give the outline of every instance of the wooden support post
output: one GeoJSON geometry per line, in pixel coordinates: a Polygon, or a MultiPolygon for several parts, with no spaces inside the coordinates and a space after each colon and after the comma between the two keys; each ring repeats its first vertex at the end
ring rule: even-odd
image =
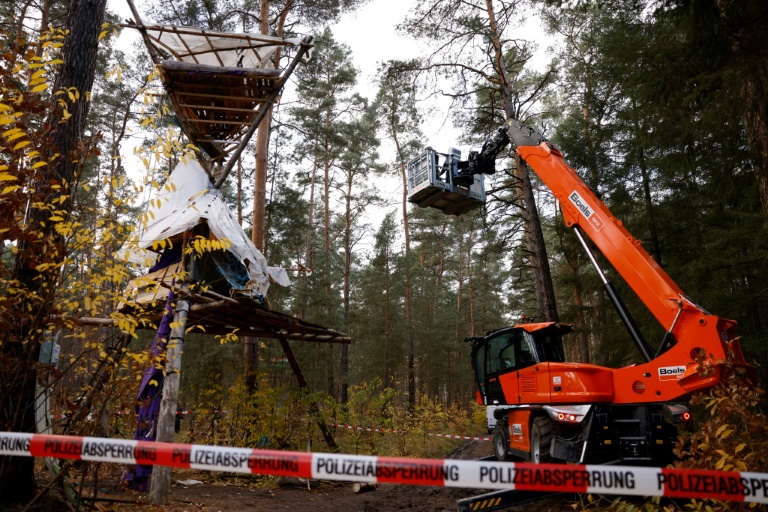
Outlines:
{"type": "MultiPolygon", "coordinates": [[[[181,364],[181,359],[189,307],[187,296],[189,285],[185,282],[181,288],[182,292],[176,303],[174,318],[174,322],[167,345],[165,370],[166,374],[163,385],[162,396],[157,427],[156,442],[173,442],[175,420],[177,412],[181,364]]],[[[154,504],[169,505],[171,481],[171,467],[157,466],[153,469],[149,497],[154,504]]]]}
{"type": "MultiPolygon", "coordinates": [[[[300,388],[309,392],[309,386],[287,341],[280,332],[277,336],[280,343],[281,347],[298,382],[300,388]]],[[[332,452],[338,452],[338,447],[326,424],[325,420],[316,404],[310,404],[309,413],[314,419],[320,429],[325,440],[332,452]]]]}

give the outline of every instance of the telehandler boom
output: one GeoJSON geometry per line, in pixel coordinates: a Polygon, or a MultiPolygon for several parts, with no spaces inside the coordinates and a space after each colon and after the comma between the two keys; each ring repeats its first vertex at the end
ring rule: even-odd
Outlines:
{"type": "Polygon", "coordinates": [[[572,228],[600,276],[612,302],[645,362],[616,369],[591,364],[564,362],[561,335],[571,332],[571,326],[552,322],[522,324],[468,339],[472,345],[472,362],[479,388],[478,402],[496,407],[497,426],[494,435],[494,451],[499,461],[515,457],[533,461],[556,460],[579,462],[632,461],[641,464],[665,464],[670,460],[677,435],[676,425],[691,420],[687,408],[671,402],[684,399],[693,392],[716,386],[730,371],[743,378],[755,380],[755,369],[746,362],[736,336],[736,321],[715,317],[687,297],[573,169],[566,164],[561,153],[533,129],[513,120],[490,137],[480,152],[471,152],[467,161],[458,162],[455,182],[471,185],[474,174],[493,174],[496,155],[510,143],[550,190],[560,204],[566,225],[572,228]],[[667,331],[656,349],[646,342],[611,282],[607,278],[583,236],[587,235],[667,331]]]}

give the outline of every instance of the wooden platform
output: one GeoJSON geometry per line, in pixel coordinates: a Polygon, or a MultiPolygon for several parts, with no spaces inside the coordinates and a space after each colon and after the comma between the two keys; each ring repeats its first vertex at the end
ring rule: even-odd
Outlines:
{"type": "MultiPolygon", "coordinates": [[[[312,342],[349,344],[352,340],[348,335],[332,329],[301,320],[291,315],[272,310],[265,304],[246,296],[226,297],[211,291],[200,292],[186,295],[190,304],[187,327],[192,332],[223,335],[235,331],[238,336],[259,337],[312,342]]],[[[164,304],[170,288],[165,284],[152,291],[145,290],[141,292],[142,302],[122,302],[119,309],[138,318],[140,324],[152,329],[159,323],[164,311],[164,304]],[[148,300],[151,294],[155,300],[148,300]]],[[[73,318],[74,322],[86,325],[105,325],[113,323],[112,319],[101,319],[73,318]]]]}
{"type": "Polygon", "coordinates": [[[249,129],[260,122],[265,112],[273,103],[292,70],[291,65],[283,70],[274,68],[273,55],[288,48],[307,44],[298,39],[285,39],[257,34],[216,32],[197,28],[150,24],[130,25],[123,26],[139,29],[158,70],[169,100],[173,107],[180,125],[191,142],[205,153],[205,162],[209,168],[220,165],[236,152],[237,147],[249,138],[249,129]]]}

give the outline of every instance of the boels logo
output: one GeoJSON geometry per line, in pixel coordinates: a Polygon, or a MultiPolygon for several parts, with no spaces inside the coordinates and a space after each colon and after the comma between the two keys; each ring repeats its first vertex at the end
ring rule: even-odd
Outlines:
{"type": "Polygon", "coordinates": [[[659,381],[664,381],[679,380],[686,371],[686,366],[671,366],[669,367],[661,367],[658,369],[659,377],[659,381]]]}
{"type": "Polygon", "coordinates": [[[598,232],[603,226],[603,222],[600,218],[592,209],[580,194],[575,190],[569,195],[569,199],[572,203],[593,226],[598,232]]]}

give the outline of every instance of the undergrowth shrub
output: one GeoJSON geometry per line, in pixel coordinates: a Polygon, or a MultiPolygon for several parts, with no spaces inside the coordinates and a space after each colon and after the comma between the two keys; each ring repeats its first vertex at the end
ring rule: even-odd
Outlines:
{"type": "MultiPolygon", "coordinates": [[[[679,459],[674,463],[674,468],[702,470],[743,471],[768,473],[768,422],[765,415],[761,410],[764,391],[732,375],[725,381],[708,391],[694,394],[690,402],[693,409],[701,408],[704,416],[691,434],[681,435],[674,450],[679,459]]],[[[677,500],[673,502],[655,497],[640,505],[618,498],[611,501],[605,497],[588,495],[572,505],[574,509],[609,510],[624,512],[644,511],[648,512],[690,510],[713,512],[718,511],[756,510],[757,504],[715,500],[677,500]]]]}

